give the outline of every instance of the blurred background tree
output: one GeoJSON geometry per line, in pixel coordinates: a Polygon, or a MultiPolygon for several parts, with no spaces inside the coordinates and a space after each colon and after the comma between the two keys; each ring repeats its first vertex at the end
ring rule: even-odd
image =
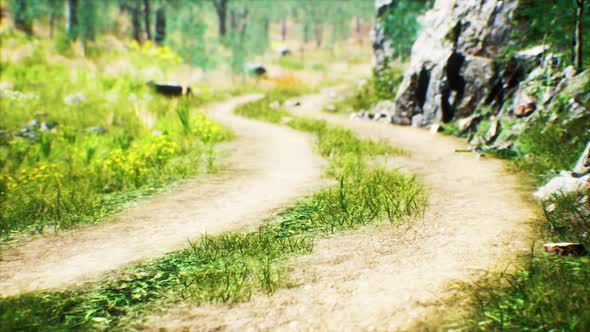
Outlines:
{"type": "Polygon", "coordinates": [[[590,49],[590,17],[583,12],[590,10],[590,1],[584,0],[554,0],[548,1],[522,0],[515,17],[515,23],[518,28],[513,36],[518,47],[539,45],[544,44],[548,46],[551,52],[563,54],[562,63],[565,66],[572,64],[580,68],[590,66],[590,57],[583,57],[583,49],[590,49]]]}

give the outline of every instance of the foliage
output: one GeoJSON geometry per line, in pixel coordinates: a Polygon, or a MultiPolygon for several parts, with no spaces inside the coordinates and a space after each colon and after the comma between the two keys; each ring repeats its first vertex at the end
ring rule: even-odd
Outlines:
{"type": "MultiPolygon", "coordinates": [[[[102,69],[97,72],[86,66],[70,67],[60,63],[47,64],[44,55],[49,52],[47,43],[40,43],[31,55],[16,63],[5,62],[0,64],[3,80],[11,85],[0,90],[0,114],[2,118],[0,148],[0,236],[6,238],[16,232],[29,231],[42,232],[51,226],[56,231],[87,222],[94,222],[115,210],[127,199],[142,195],[176,180],[214,169],[212,145],[232,138],[231,132],[208,119],[205,110],[193,113],[193,109],[212,98],[202,90],[196,91],[196,98],[183,100],[169,100],[153,95],[142,80],[122,74],[112,77],[102,69]]],[[[147,44],[130,46],[130,61],[141,66],[150,58],[151,66],[175,64],[179,58],[167,47],[151,47],[147,44]]]]}
{"type": "MultiPolygon", "coordinates": [[[[552,52],[557,53],[563,53],[570,56],[572,51],[572,41],[575,22],[577,5],[575,0],[563,0],[545,1],[525,0],[520,2],[515,15],[514,23],[516,28],[512,36],[515,42],[521,49],[530,46],[536,46],[544,43],[549,46],[552,52]]],[[[590,50],[590,15],[586,15],[583,19],[584,42],[583,46],[585,50],[590,50]]],[[[585,66],[590,65],[590,57],[586,56],[584,60],[585,66]]],[[[564,59],[562,63],[564,67],[573,63],[564,59]]],[[[586,12],[590,11],[590,1],[586,1],[586,12]]]]}
{"type": "Polygon", "coordinates": [[[277,63],[280,67],[287,69],[294,70],[303,70],[305,67],[305,63],[291,56],[286,56],[280,58],[277,63]]]}
{"type": "Polygon", "coordinates": [[[589,258],[561,257],[544,257],[536,258],[532,257],[527,268],[512,274],[504,274],[497,276],[492,276],[490,280],[471,288],[474,300],[472,304],[474,308],[473,315],[465,324],[467,330],[488,331],[492,330],[503,331],[587,331],[590,327],[590,279],[589,258]]]}
{"type": "Polygon", "coordinates": [[[513,158],[519,167],[535,177],[539,183],[545,182],[549,176],[553,176],[560,171],[572,169],[585,146],[590,139],[590,133],[587,126],[590,120],[588,117],[571,121],[567,121],[567,99],[563,98],[562,102],[551,113],[557,115],[557,119],[550,120],[549,113],[539,112],[523,132],[517,137],[514,150],[516,154],[513,158]]]}
{"type": "Polygon", "coordinates": [[[375,100],[391,100],[395,98],[398,88],[401,83],[403,79],[403,67],[392,64],[388,62],[383,65],[383,67],[377,76],[376,72],[373,76],[374,92],[375,100]]]}
{"type": "Polygon", "coordinates": [[[344,113],[363,111],[369,111],[377,102],[384,100],[394,100],[398,88],[403,78],[403,71],[401,67],[386,66],[380,75],[373,75],[370,79],[361,81],[351,94],[333,104],[334,108],[325,112],[344,113]]]}
{"type": "MultiPolygon", "coordinates": [[[[590,326],[589,303],[590,293],[590,270],[587,257],[550,257],[542,253],[532,252],[530,262],[518,271],[510,274],[493,275],[472,287],[473,309],[468,317],[466,330],[481,330],[586,331],[590,326]]],[[[503,120],[503,136],[508,134],[514,143],[513,152],[504,156],[512,159],[519,168],[530,175],[540,186],[562,170],[571,170],[590,138],[588,127],[590,118],[587,114],[571,112],[571,101],[575,100],[585,106],[590,105],[589,83],[587,79],[585,84],[574,85],[553,96],[551,109],[539,109],[525,121],[524,128],[514,134],[513,130],[516,120],[503,120]]],[[[552,242],[577,242],[590,249],[590,207],[587,197],[580,193],[556,194],[542,204],[545,216],[537,236],[552,242]]],[[[533,82],[530,93],[540,99],[545,91],[543,86],[538,86],[533,82]]]]}
{"type": "Polygon", "coordinates": [[[405,58],[410,56],[411,48],[415,40],[420,27],[416,18],[429,7],[429,1],[403,0],[405,1],[396,1],[394,6],[392,6],[383,13],[379,19],[384,31],[386,38],[394,52],[395,55],[405,58]]]}

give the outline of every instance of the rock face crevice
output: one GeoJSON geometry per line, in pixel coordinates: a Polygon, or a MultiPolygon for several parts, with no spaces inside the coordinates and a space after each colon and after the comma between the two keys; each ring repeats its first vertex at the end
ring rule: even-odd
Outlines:
{"type": "MultiPolygon", "coordinates": [[[[494,62],[499,50],[509,42],[510,21],[519,0],[480,0],[476,1],[458,0],[436,0],[432,9],[421,17],[422,30],[412,48],[411,61],[396,96],[395,106],[390,111],[395,124],[415,124],[419,126],[425,126],[442,121],[447,122],[456,118],[470,115],[479,104],[495,102],[502,104],[504,97],[504,90],[518,84],[518,80],[514,83],[513,70],[498,68],[494,62]]],[[[392,57],[387,38],[377,22],[374,37],[375,71],[378,75],[384,64],[392,57]]],[[[377,0],[378,15],[391,5],[387,1],[377,0]]]]}

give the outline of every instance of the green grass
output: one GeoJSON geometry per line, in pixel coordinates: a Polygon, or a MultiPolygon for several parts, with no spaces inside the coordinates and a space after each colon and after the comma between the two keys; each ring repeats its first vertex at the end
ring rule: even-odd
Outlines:
{"type": "Polygon", "coordinates": [[[532,175],[539,184],[543,183],[562,170],[569,170],[573,168],[576,162],[590,138],[590,133],[587,129],[590,122],[590,116],[577,121],[565,122],[556,121],[552,123],[549,123],[548,117],[539,113],[533,123],[519,136],[515,142],[515,154],[512,158],[519,168],[532,175]]]}
{"type": "MultiPolygon", "coordinates": [[[[0,91],[0,130],[6,131],[0,138],[0,239],[6,240],[16,233],[54,231],[71,228],[81,223],[97,222],[127,199],[140,196],[178,180],[216,169],[213,145],[231,139],[233,133],[208,119],[205,113],[193,111],[214,98],[220,99],[221,94],[198,90],[193,97],[173,100],[153,94],[142,80],[125,74],[115,77],[106,72],[107,65],[99,63],[94,64],[98,69],[86,65],[68,66],[62,63],[47,63],[45,45],[40,43],[31,56],[25,57],[18,62],[0,62],[0,72],[6,85],[0,91]],[[19,136],[24,125],[29,126],[24,138],[19,136]],[[44,130],[43,123],[56,126],[50,130],[44,130]]],[[[144,59],[131,53],[130,58],[144,59]]]]}
{"type": "Polygon", "coordinates": [[[334,109],[330,110],[325,109],[324,112],[335,113],[344,113],[364,111],[370,111],[374,105],[383,100],[394,100],[399,86],[403,78],[403,66],[388,67],[378,76],[374,76],[358,85],[351,94],[342,99],[333,103],[334,109]]]}
{"type": "Polygon", "coordinates": [[[305,63],[300,60],[295,58],[291,56],[285,56],[280,58],[277,62],[278,65],[283,68],[295,71],[305,69],[305,63]]]}
{"type": "MultiPolygon", "coordinates": [[[[255,231],[243,233],[228,233],[212,237],[203,237],[188,248],[149,262],[136,264],[106,280],[63,292],[38,292],[0,299],[0,319],[4,330],[71,330],[90,329],[94,330],[127,329],[140,326],[143,315],[156,311],[163,306],[179,302],[213,302],[234,303],[247,300],[256,292],[273,293],[277,288],[289,286],[283,267],[289,257],[310,253],[317,239],[343,230],[352,229],[386,220],[395,224],[406,217],[422,217],[426,203],[426,194],[421,184],[413,177],[379,167],[369,166],[367,158],[390,155],[403,152],[380,143],[359,139],[349,131],[312,119],[295,118],[288,123],[291,127],[315,134],[318,139],[317,144],[321,154],[329,158],[331,166],[327,175],[337,181],[337,185],[322,190],[280,213],[255,231]]],[[[242,107],[241,111],[265,108],[271,100],[264,99],[242,107]]],[[[255,111],[251,116],[277,120],[272,117],[255,111]]]]}
{"type": "Polygon", "coordinates": [[[590,327],[590,271],[588,267],[590,261],[588,257],[579,258],[573,257],[535,257],[530,259],[527,267],[513,274],[504,274],[493,276],[488,280],[483,280],[478,284],[469,288],[473,295],[473,300],[471,304],[474,309],[472,314],[466,322],[464,328],[471,331],[477,330],[486,331],[588,331],[590,327]]]}

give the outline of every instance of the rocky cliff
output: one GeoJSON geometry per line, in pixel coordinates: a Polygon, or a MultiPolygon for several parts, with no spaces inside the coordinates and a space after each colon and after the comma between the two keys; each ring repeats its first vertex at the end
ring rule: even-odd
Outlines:
{"type": "MultiPolygon", "coordinates": [[[[509,22],[517,4],[516,0],[497,1],[493,0],[468,1],[464,0],[437,0],[432,9],[421,18],[422,30],[412,48],[411,61],[397,94],[395,108],[391,110],[394,123],[424,126],[442,121],[447,122],[453,119],[470,115],[478,105],[494,101],[503,89],[508,89],[515,83],[510,81],[510,77],[502,77],[501,69],[496,66],[495,59],[502,47],[508,43],[509,22]]],[[[387,37],[378,23],[375,30],[375,68],[378,73],[391,55],[389,50],[387,37]]],[[[378,0],[376,4],[378,16],[390,9],[394,10],[395,2],[390,0],[378,0]]]]}
{"type": "MultiPolygon", "coordinates": [[[[474,151],[489,151],[518,160],[530,173],[543,178],[543,183],[554,176],[554,181],[541,189],[537,196],[544,199],[556,191],[576,191],[582,187],[590,189],[590,170],[586,167],[590,161],[590,69],[579,73],[571,66],[567,67],[567,55],[553,54],[543,45],[518,50],[520,45],[511,40],[511,35],[518,32],[512,23],[519,6],[519,0],[436,0],[432,8],[420,18],[422,29],[412,48],[410,61],[394,100],[381,101],[373,108],[380,115],[371,117],[381,119],[385,113],[392,123],[420,127],[449,123],[453,133],[467,138],[474,151]],[[576,167],[570,168],[584,149],[576,167]],[[509,45],[511,50],[509,57],[504,48],[509,45]]],[[[377,22],[374,33],[374,75],[384,76],[393,54],[388,37],[385,33],[383,16],[396,9],[396,0],[376,0],[377,22]]]]}

